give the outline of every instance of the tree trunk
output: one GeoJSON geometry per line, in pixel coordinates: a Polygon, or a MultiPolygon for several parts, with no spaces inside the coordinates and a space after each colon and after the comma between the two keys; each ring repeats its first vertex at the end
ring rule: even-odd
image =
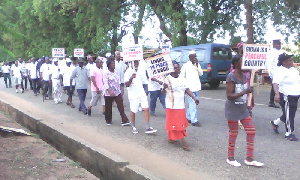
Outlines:
{"type": "Polygon", "coordinates": [[[252,15],[253,7],[252,0],[245,0],[246,6],[246,16],[247,32],[247,44],[252,44],[254,43],[253,30],[253,19],[252,15]]]}

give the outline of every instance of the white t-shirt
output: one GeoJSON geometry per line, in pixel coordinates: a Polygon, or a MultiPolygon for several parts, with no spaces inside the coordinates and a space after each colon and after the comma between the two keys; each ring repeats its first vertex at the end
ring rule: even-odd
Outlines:
{"type": "Polygon", "coordinates": [[[54,63],[51,67],[52,80],[53,79],[58,79],[60,74],[61,74],[60,69],[60,68],[57,64],[57,67],[54,63]]]}
{"type": "Polygon", "coordinates": [[[37,62],[34,63],[32,62],[29,67],[29,71],[31,71],[29,73],[31,77],[31,79],[36,79],[40,77],[37,75],[37,70],[36,65],[37,67],[37,62]]]}
{"type": "Polygon", "coordinates": [[[49,81],[49,76],[51,73],[51,64],[47,64],[45,63],[41,66],[40,71],[41,74],[42,72],[43,80],[45,81],[49,81]]]}
{"type": "Polygon", "coordinates": [[[195,64],[194,66],[190,60],[182,66],[180,75],[181,77],[186,79],[187,84],[189,88],[192,92],[196,92],[200,90],[201,90],[201,86],[200,77],[198,77],[203,75],[203,71],[199,63],[198,64],[198,68],[195,64]]]}
{"type": "Polygon", "coordinates": [[[18,65],[21,66],[21,72],[23,76],[27,76],[26,69],[26,65],[24,61],[23,60],[21,64],[20,61],[18,65]]]}
{"type": "Polygon", "coordinates": [[[19,64],[18,66],[12,65],[11,71],[12,69],[12,75],[15,77],[19,77],[17,78],[22,77],[21,73],[21,68],[22,68],[19,64]]]}
{"type": "MultiPolygon", "coordinates": [[[[141,69],[141,73],[142,71],[144,73],[144,77],[145,75],[147,78],[146,72],[147,74],[147,68],[148,68],[147,64],[145,60],[140,60],[139,63],[139,67],[137,67],[141,69]]],[[[144,84],[148,84],[150,80],[148,82],[148,80],[146,77],[146,81],[142,83],[144,84]]]]}
{"type": "MultiPolygon", "coordinates": [[[[157,82],[156,81],[152,81],[150,77],[148,85],[148,91],[154,91],[161,90],[162,86],[163,85],[161,85],[157,82]]],[[[157,76],[153,77],[156,78],[158,80],[163,82],[163,77],[161,76],[157,76]]]]}
{"type": "Polygon", "coordinates": [[[168,86],[169,87],[165,90],[167,91],[166,98],[166,108],[173,109],[185,109],[185,102],[184,100],[185,92],[188,87],[187,88],[187,83],[185,79],[181,77],[175,78],[170,75],[169,75],[165,78],[165,82],[168,86]]]}
{"type": "Polygon", "coordinates": [[[8,65],[3,65],[1,68],[3,73],[10,73],[11,67],[8,65]]]}
{"type": "Polygon", "coordinates": [[[273,75],[273,83],[279,84],[279,92],[284,94],[287,95],[300,95],[300,78],[299,71],[295,68],[293,67],[289,68],[289,69],[282,66],[280,66],[275,72],[273,75]]]}
{"type": "Polygon", "coordinates": [[[136,78],[133,78],[131,85],[128,88],[127,86],[128,94],[128,98],[129,100],[144,97],[146,96],[143,86],[143,81],[144,77],[139,69],[137,72],[133,69],[132,68],[128,68],[125,73],[124,78],[125,83],[128,82],[131,77],[133,73],[136,73],[136,78]]]}
{"type": "Polygon", "coordinates": [[[124,77],[124,73],[126,69],[126,64],[122,61],[121,60],[119,61],[116,60],[115,63],[115,70],[117,74],[119,77],[120,84],[124,83],[125,82],[124,77]]]}
{"type": "Polygon", "coordinates": [[[96,67],[96,63],[92,62],[94,63],[88,63],[86,66],[86,67],[89,71],[90,74],[96,67]]]}
{"type": "Polygon", "coordinates": [[[280,50],[273,48],[269,53],[269,58],[267,62],[267,67],[270,78],[273,79],[274,73],[278,68],[277,63],[278,65],[278,59],[279,55],[283,53],[283,52],[284,51],[280,50]]]}
{"type": "MultiPolygon", "coordinates": [[[[71,65],[70,67],[66,66],[62,68],[61,73],[63,77],[63,85],[66,86],[70,86],[70,78],[72,74],[73,70],[77,67],[71,65]]],[[[72,86],[75,86],[75,80],[72,81],[72,86]]]]}

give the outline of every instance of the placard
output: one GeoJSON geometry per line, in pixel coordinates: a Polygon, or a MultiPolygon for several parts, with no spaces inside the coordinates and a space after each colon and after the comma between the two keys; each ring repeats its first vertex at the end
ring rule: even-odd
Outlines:
{"type": "Polygon", "coordinates": [[[169,53],[165,54],[162,54],[154,57],[148,58],[146,60],[148,68],[147,69],[148,74],[150,78],[155,77],[153,76],[163,75],[167,74],[171,72],[174,72],[174,67],[172,63],[172,60],[169,53]]]}
{"type": "Polygon", "coordinates": [[[125,47],[123,47],[123,61],[130,61],[139,60],[143,60],[143,50],[142,45],[139,45],[138,44],[134,45],[125,47]]]}
{"type": "Polygon", "coordinates": [[[52,57],[58,57],[56,58],[62,57],[62,59],[65,55],[65,49],[63,48],[52,48],[52,57]]]}
{"type": "Polygon", "coordinates": [[[84,57],[84,49],[82,48],[75,48],[74,51],[74,57],[84,57]]]}
{"type": "Polygon", "coordinates": [[[166,54],[164,53],[170,53],[170,45],[168,44],[162,44],[161,49],[162,49],[162,53],[166,54]]]}
{"type": "Polygon", "coordinates": [[[257,69],[255,70],[262,69],[266,69],[267,61],[269,54],[270,45],[266,45],[248,44],[244,44],[243,47],[243,54],[242,69],[257,69]]]}

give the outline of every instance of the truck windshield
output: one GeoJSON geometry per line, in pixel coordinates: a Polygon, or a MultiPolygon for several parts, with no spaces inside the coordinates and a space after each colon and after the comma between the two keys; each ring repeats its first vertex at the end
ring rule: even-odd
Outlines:
{"type": "Polygon", "coordinates": [[[214,60],[230,60],[232,55],[231,56],[231,52],[229,48],[221,47],[214,47],[213,49],[213,53],[212,55],[214,56],[212,56],[214,60]]]}

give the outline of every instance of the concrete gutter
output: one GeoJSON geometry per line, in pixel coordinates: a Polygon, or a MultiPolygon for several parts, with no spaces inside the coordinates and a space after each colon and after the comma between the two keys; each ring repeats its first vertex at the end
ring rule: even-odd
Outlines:
{"type": "Polygon", "coordinates": [[[118,180],[122,179],[127,180],[154,180],[163,179],[154,175],[147,170],[141,167],[134,165],[130,165],[128,161],[100,147],[98,147],[72,134],[60,131],[58,127],[53,127],[53,125],[49,124],[41,119],[35,117],[27,112],[23,112],[19,110],[12,105],[0,99],[0,104],[1,110],[5,112],[13,118],[17,122],[31,131],[39,135],[41,139],[42,139],[56,148],[56,149],[75,161],[80,162],[82,167],[86,169],[100,179],[118,180]]]}

